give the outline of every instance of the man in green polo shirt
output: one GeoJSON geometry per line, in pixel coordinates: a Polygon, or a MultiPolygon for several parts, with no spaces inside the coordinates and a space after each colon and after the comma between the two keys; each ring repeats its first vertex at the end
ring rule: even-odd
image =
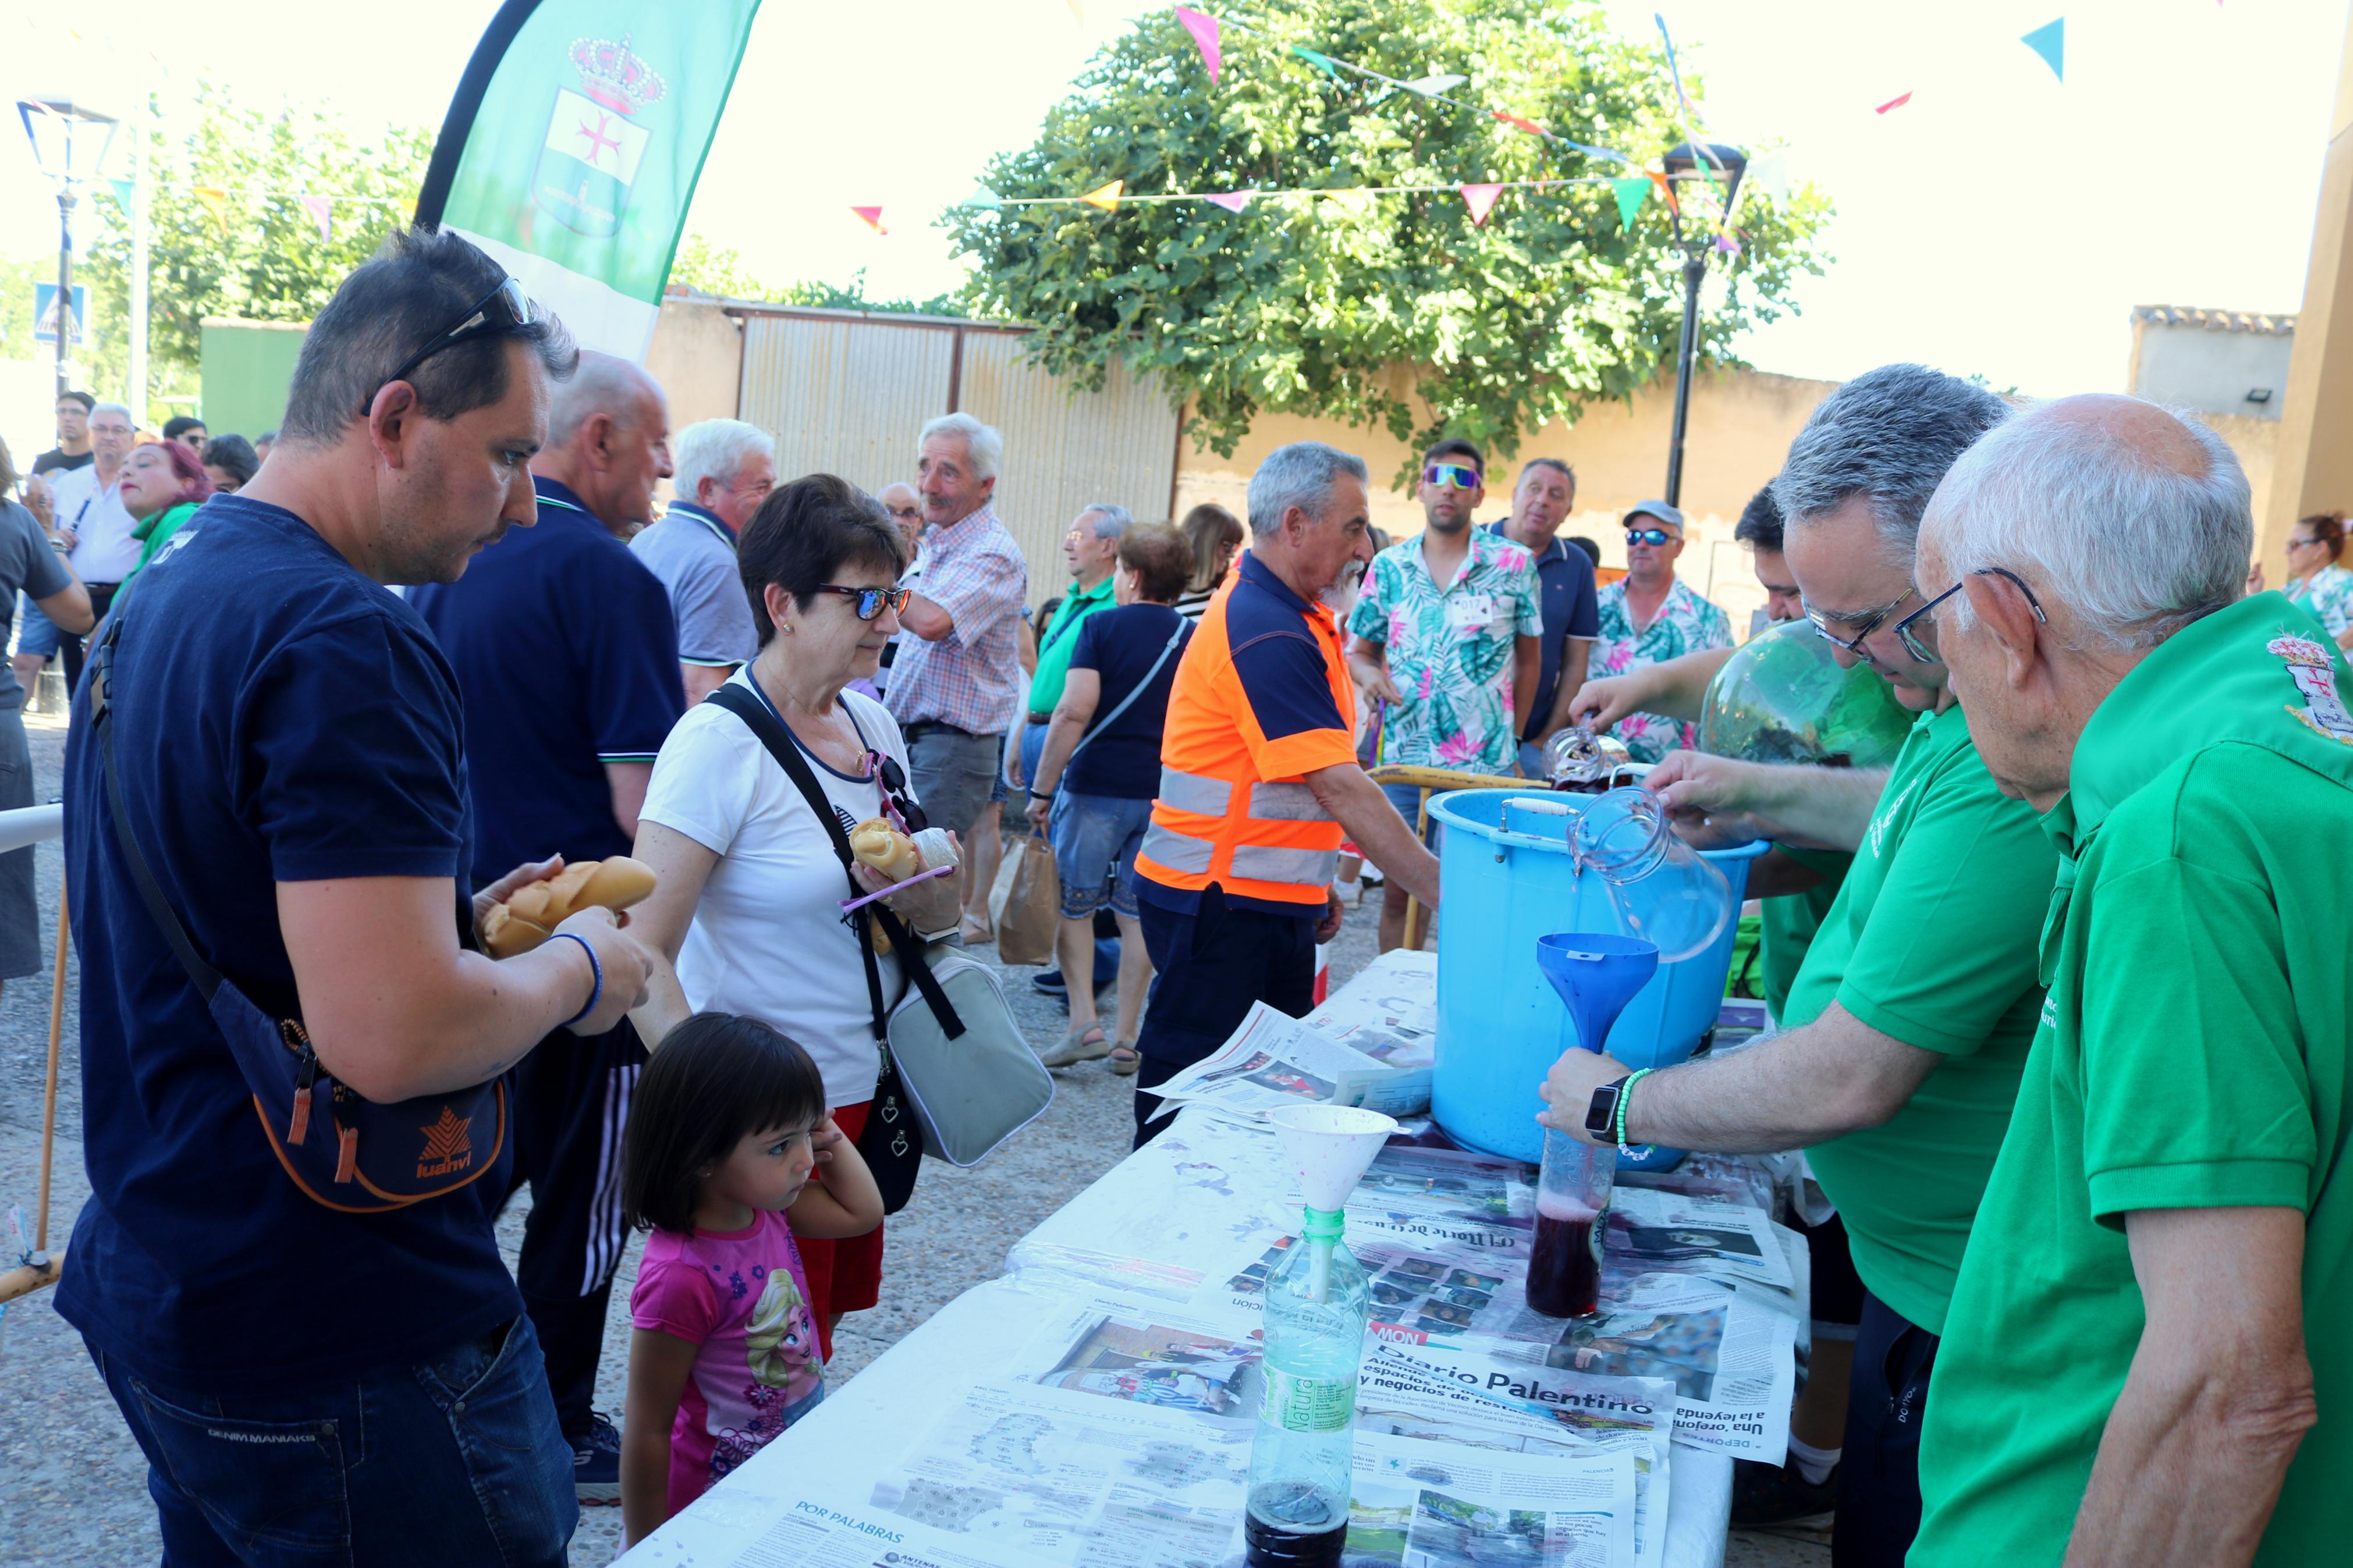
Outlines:
{"type": "Polygon", "coordinates": [[[1855,858],[1793,984],[1778,1035],[1747,1050],[1634,1078],[1609,1056],[1567,1050],[1545,1085],[1546,1125],[1585,1131],[1622,1098],[1629,1140],[1737,1153],[1805,1148],[1817,1180],[1841,1215],[1866,1293],[1853,1353],[1832,1546],[1840,1568],[1901,1564],[1918,1521],[1917,1441],[1928,1379],[1968,1229],[2004,1132],[2041,1000],[2034,950],[2057,859],[2030,808],[2001,795],[1978,756],[1934,650],[1895,632],[1914,603],[1911,551],[1921,511],[1947,468],[2008,410],[1996,396],[1919,365],[1893,365],[1857,377],[1822,403],[1795,443],[1774,488],[1785,516],[1785,554],[1817,626],[1839,644],[1841,663],[1868,662],[1919,717],[1889,773],[1757,763],[1690,752],[1672,752],[1648,781],[1703,842],[1761,838],[1852,852],[1855,858]]]}
{"type": "Polygon", "coordinates": [[[1053,710],[1060,698],[1081,622],[1088,616],[1113,606],[1113,579],[1119,539],[1134,520],[1125,508],[1097,502],[1080,510],[1066,533],[1062,547],[1073,578],[1047,624],[1037,631],[1038,654],[1017,753],[1018,773],[1008,765],[1008,783],[1021,788],[1035,773],[1053,710]]]}
{"type": "Polygon", "coordinates": [[[1919,585],[1993,775],[2038,809],[2064,858],[2041,948],[2049,993],[2020,1098],[1955,1290],[1921,1463],[1926,1513],[1912,1562],[1918,1567],[2341,1563],[2353,1518],[2353,1182],[2348,1182],[2348,1085],[2353,1031],[2341,837],[2353,815],[2353,723],[2341,697],[2345,663],[2316,619],[2276,593],[2239,597],[2253,536],[2247,479],[2220,438],[2137,399],[2097,395],[2050,404],[1974,449],[1940,489],[1923,538],[1919,585]]]}

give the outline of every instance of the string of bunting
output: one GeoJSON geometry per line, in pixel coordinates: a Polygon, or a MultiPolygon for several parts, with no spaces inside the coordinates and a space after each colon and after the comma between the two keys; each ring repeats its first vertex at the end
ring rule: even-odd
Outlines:
{"type": "MultiPolygon", "coordinates": [[[[231,196],[291,200],[301,206],[315,224],[322,243],[332,238],[334,207],[338,205],[381,206],[405,211],[414,205],[414,197],[377,197],[283,191],[262,186],[219,186],[178,180],[155,179],[149,182],[153,188],[181,190],[195,196],[223,226],[228,222],[228,205],[231,196]]],[[[107,183],[124,212],[131,210],[135,192],[132,181],[113,178],[107,183]]]]}

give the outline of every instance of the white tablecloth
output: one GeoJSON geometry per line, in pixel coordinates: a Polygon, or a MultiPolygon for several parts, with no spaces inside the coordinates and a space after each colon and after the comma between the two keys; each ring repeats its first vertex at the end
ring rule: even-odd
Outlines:
{"type": "MultiPolygon", "coordinates": [[[[1017,1244],[1008,1258],[1008,1276],[971,1289],[901,1342],[627,1557],[633,1568],[670,1565],[839,1568],[905,1568],[998,1562],[953,1535],[912,1525],[869,1502],[874,1489],[976,1382],[1006,1374],[1001,1359],[1062,1305],[1101,1291],[1174,1304],[1230,1264],[1236,1248],[1271,1227],[1295,1226],[1300,1197],[1271,1136],[1188,1110],[1170,1131],[1119,1164],[1017,1244]]],[[[1725,1557],[1733,1461],[1723,1455],[1674,1446],[1665,1562],[1671,1568],[1715,1568],[1725,1557]]]]}

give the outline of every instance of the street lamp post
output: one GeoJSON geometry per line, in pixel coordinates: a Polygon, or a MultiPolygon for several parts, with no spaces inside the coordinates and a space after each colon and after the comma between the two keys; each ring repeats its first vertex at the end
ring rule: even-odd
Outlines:
{"type": "MultiPolygon", "coordinates": [[[[1677,362],[1675,395],[1664,499],[1671,505],[1679,507],[1685,436],[1697,333],[1699,298],[1713,236],[1684,233],[1679,198],[1669,203],[1673,242],[1683,253],[1684,300],[1677,362]]],[[[1672,189],[1678,175],[1689,175],[1704,163],[1725,181],[1724,209],[1728,216],[1747,160],[1738,149],[1724,144],[1706,144],[1704,148],[1686,142],[1669,151],[1662,163],[1672,189]]]]}
{"type": "Polygon", "coordinates": [[[31,97],[19,100],[16,105],[40,171],[57,182],[60,230],[58,263],[57,394],[61,396],[69,388],[69,365],[73,337],[72,286],[73,255],[71,219],[78,199],[76,186],[97,174],[118,126],[117,120],[66,97],[31,97]],[[94,135],[97,139],[96,153],[89,157],[87,170],[76,168],[76,153],[86,149],[94,135]]]}

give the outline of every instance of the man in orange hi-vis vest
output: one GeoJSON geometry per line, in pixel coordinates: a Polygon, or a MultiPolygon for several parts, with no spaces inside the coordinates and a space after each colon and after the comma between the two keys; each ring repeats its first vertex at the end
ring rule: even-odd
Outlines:
{"type": "Polygon", "coordinates": [[[1147,1141],[1161,1099],[1146,1091],[1220,1047],[1258,1001],[1298,1017],[1311,1010],[1314,945],[1337,931],[1342,915],[1331,888],[1342,837],[1350,837],[1398,884],[1432,909],[1439,903],[1439,864],[1357,763],[1352,739],[1355,701],[1333,607],[1324,601],[1356,563],[1372,558],[1363,460],[1319,442],[1300,442],[1276,449],[1255,472],[1247,495],[1251,543],[1206,608],[1177,669],[1163,734],[1160,789],[1136,864],[1140,921],[1156,975],[1138,1041],[1137,1146],[1147,1141]]]}

